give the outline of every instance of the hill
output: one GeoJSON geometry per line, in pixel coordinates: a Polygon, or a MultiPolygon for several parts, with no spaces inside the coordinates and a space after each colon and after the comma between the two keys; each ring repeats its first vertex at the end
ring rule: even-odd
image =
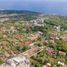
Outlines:
{"type": "Polygon", "coordinates": [[[2,19],[6,18],[15,20],[23,18],[23,20],[30,20],[38,18],[36,17],[42,14],[38,12],[29,11],[23,10],[0,10],[0,19],[4,18],[2,19]]]}

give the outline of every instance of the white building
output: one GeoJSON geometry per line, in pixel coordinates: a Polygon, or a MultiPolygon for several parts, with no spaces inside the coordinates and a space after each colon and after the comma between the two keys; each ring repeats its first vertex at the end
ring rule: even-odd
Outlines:
{"type": "Polygon", "coordinates": [[[24,56],[18,55],[20,56],[14,57],[12,58],[7,60],[5,63],[0,66],[1,67],[30,67],[30,63],[29,59],[25,56],[24,56]]]}

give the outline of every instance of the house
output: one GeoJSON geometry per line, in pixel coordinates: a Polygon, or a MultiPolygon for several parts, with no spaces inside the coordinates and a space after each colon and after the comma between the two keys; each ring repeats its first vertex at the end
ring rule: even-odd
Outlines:
{"type": "Polygon", "coordinates": [[[58,34],[55,32],[54,32],[50,34],[50,41],[51,43],[55,43],[56,40],[59,40],[58,34]]]}
{"type": "Polygon", "coordinates": [[[25,45],[29,46],[28,45],[30,46],[32,43],[32,41],[30,40],[26,42],[25,41],[25,45]]]}
{"type": "Polygon", "coordinates": [[[58,65],[60,65],[64,66],[66,64],[62,63],[64,62],[58,61],[58,65]]]}
{"type": "Polygon", "coordinates": [[[9,31],[13,33],[16,32],[17,32],[17,31],[14,26],[11,26],[9,30],[9,31]]]}
{"type": "Polygon", "coordinates": [[[34,33],[36,34],[31,34],[30,37],[27,38],[30,39],[32,41],[34,41],[41,37],[41,34],[39,33],[34,33]]]}
{"type": "Polygon", "coordinates": [[[57,34],[56,33],[52,33],[50,36],[50,39],[55,40],[57,38],[57,34]]]}
{"type": "Polygon", "coordinates": [[[47,54],[51,55],[55,55],[56,54],[56,50],[55,52],[52,48],[46,48],[47,54]]]}
{"type": "Polygon", "coordinates": [[[48,64],[41,66],[44,67],[51,67],[51,64],[50,63],[46,63],[48,64]]]}
{"type": "Polygon", "coordinates": [[[4,54],[6,57],[10,57],[10,54],[9,53],[5,51],[4,54]]]}
{"type": "Polygon", "coordinates": [[[49,41],[48,43],[48,40],[47,40],[43,41],[44,46],[45,45],[48,45],[49,41]]]}
{"type": "Polygon", "coordinates": [[[23,55],[27,55],[25,56],[30,57],[32,56],[40,50],[40,48],[35,46],[32,46],[34,47],[30,47],[32,48],[30,49],[25,52],[23,52],[23,55]]]}
{"type": "Polygon", "coordinates": [[[66,56],[66,53],[62,51],[59,51],[59,54],[65,56],[66,56]]]}
{"type": "Polygon", "coordinates": [[[66,30],[63,32],[67,33],[67,30],[66,30]]]}
{"type": "Polygon", "coordinates": [[[15,35],[15,38],[20,40],[24,38],[24,35],[20,34],[16,34],[18,35],[15,35]]]}
{"type": "Polygon", "coordinates": [[[65,65],[62,67],[67,67],[67,65],[65,65]]]}
{"type": "Polygon", "coordinates": [[[54,40],[50,40],[49,39],[50,43],[54,44],[56,42],[54,40]]]}
{"type": "Polygon", "coordinates": [[[0,31],[4,33],[8,30],[7,29],[6,27],[0,27],[0,31]]]}
{"type": "Polygon", "coordinates": [[[10,19],[8,18],[2,18],[1,17],[0,22],[8,21],[10,19]]]}
{"type": "Polygon", "coordinates": [[[7,38],[7,35],[3,35],[3,38],[7,38]]]}
{"type": "Polygon", "coordinates": [[[33,41],[29,40],[30,41],[21,42],[18,44],[22,47],[23,46],[33,46],[34,45],[33,41]]]}
{"type": "Polygon", "coordinates": [[[62,37],[62,38],[66,43],[67,41],[67,34],[64,34],[62,37]]]}

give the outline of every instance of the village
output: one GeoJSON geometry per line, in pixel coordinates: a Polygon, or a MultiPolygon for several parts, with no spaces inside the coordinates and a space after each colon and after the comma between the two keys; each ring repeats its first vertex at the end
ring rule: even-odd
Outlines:
{"type": "Polygon", "coordinates": [[[45,20],[46,20],[50,19],[46,17],[47,18],[39,18],[35,20],[33,20],[26,22],[28,21],[24,22],[26,21],[21,22],[21,21],[16,22],[12,21],[11,23],[11,21],[7,22],[8,21],[2,22],[0,24],[0,63],[4,63],[0,65],[0,67],[67,67],[67,34],[66,30],[62,30],[63,28],[61,30],[61,25],[53,25],[51,28],[51,25],[48,25],[45,20]]]}

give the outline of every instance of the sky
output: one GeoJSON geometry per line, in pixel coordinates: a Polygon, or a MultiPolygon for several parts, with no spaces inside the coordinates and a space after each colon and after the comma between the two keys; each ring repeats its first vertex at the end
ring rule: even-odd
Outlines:
{"type": "Polygon", "coordinates": [[[36,11],[46,13],[58,14],[62,14],[66,15],[67,13],[67,0],[0,0],[0,10],[6,9],[4,10],[8,9],[9,10],[25,10],[36,11]]]}

